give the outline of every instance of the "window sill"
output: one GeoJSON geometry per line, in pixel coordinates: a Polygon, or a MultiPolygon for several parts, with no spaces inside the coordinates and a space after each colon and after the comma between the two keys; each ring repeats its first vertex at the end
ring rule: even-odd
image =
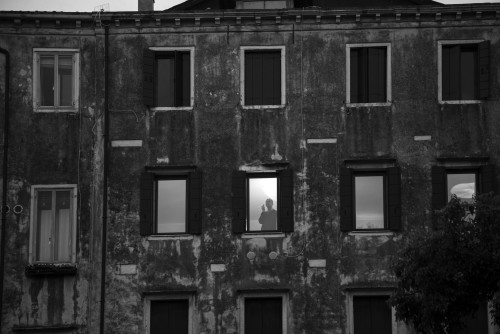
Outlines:
{"type": "Polygon", "coordinates": [[[77,271],[77,265],[74,263],[34,263],[29,265],[25,267],[25,272],[26,276],[56,276],[75,275],[77,271]]]}
{"type": "Polygon", "coordinates": [[[346,107],[352,108],[367,107],[389,107],[393,104],[390,102],[380,102],[376,103],[346,103],[346,107]]]}
{"type": "Polygon", "coordinates": [[[182,107],[180,106],[178,107],[150,107],[150,110],[153,111],[170,111],[181,110],[185,110],[190,111],[188,110],[193,110],[193,106],[186,106],[182,107]]]}
{"type": "Polygon", "coordinates": [[[284,108],[285,106],[285,104],[280,104],[282,105],[242,105],[242,108],[245,109],[275,109],[284,108]]]}
{"type": "Polygon", "coordinates": [[[484,102],[481,100],[450,100],[448,101],[439,101],[439,104],[445,105],[448,104],[480,104],[484,102]]]}
{"type": "Polygon", "coordinates": [[[191,240],[194,238],[193,235],[187,234],[189,235],[183,234],[174,234],[170,235],[151,235],[146,237],[147,241],[166,240],[191,240]]]}
{"type": "Polygon", "coordinates": [[[78,112],[78,108],[64,108],[46,107],[37,107],[39,108],[35,108],[34,111],[36,113],[57,113],[61,112],[66,113],[76,113],[78,112]]]}
{"type": "Polygon", "coordinates": [[[393,236],[395,232],[391,231],[352,231],[347,233],[350,236],[393,236]]]}
{"type": "Polygon", "coordinates": [[[15,332],[41,333],[45,332],[49,333],[56,332],[61,332],[63,333],[68,331],[72,331],[78,329],[78,325],[62,325],[40,326],[16,326],[16,325],[11,329],[15,332]]]}
{"type": "Polygon", "coordinates": [[[285,233],[281,232],[270,232],[264,233],[256,232],[258,233],[253,233],[249,232],[251,233],[245,233],[241,235],[242,240],[243,239],[262,238],[283,238],[285,237],[285,233]]]}

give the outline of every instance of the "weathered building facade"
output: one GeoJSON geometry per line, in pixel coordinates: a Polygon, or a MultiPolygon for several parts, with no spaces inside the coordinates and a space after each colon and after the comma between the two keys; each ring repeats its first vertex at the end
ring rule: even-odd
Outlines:
{"type": "MultiPolygon", "coordinates": [[[[500,156],[500,61],[500,4],[448,5],[402,3],[350,8],[293,8],[289,1],[275,1],[272,8],[238,0],[234,9],[224,9],[225,3],[191,1],[171,11],[78,13],[0,12],[1,83],[2,99],[2,135],[4,139],[2,173],[7,207],[2,214],[2,333],[20,332],[103,333],[155,333],[156,329],[191,333],[356,333],[368,322],[375,333],[412,333],[411,329],[397,321],[385,301],[396,284],[389,264],[405,234],[418,227],[432,227],[433,211],[446,203],[448,195],[463,185],[464,196],[494,190],[500,156]]],[[[493,333],[494,329],[484,317],[480,333],[493,333]]]]}

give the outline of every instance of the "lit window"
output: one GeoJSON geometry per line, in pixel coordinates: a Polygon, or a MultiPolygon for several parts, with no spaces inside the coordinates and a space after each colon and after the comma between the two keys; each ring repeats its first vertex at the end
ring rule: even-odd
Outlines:
{"type": "Polygon", "coordinates": [[[186,199],[187,192],[186,189],[187,177],[180,179],[158,179],[155,184],[156,186],[156,233],[186,233],[186,199]]]}
{"type": "Polygon", "coordinates": [[[475,194],[476,190],[476,173],[459,173],[447,172],[447,182],[448,202],[452,197],[454,195],[461,200],[471,203],[475,194]]]}
{"type": "Polygon", "coordinates": [[[79,65],[79,54],[77,50],[63,50],[35,49],[34,54],[34,106],[36,111],[77,111],[78,107],[78,87],[79,65]]]}
{"type": "Polygon", "coordinates": [[[277,176],[271,176],[269,177],[248,177],[248,189],[249,209],[248,207],[249,216],[247,230],[250,231],[277,231],[277,223],[278,211],[275,209],[279,207],[277,192],[278,186],[277,176]]]}
{"type": "Polygon", "coordinates": [[[33,208],[31,239],[32,248],[31,250],[32,262],[41,262],[45,263],[62,262],[75,262],[76,214],[76,186],[56,186],[52,187],[40,186],[33,186],[32,191],[33,200],[32,204],[33,208]]]}
{"type": "Polygon", "coordinates": [[[356,229],[383,229],[385,225],[384,210],[384,175],[358,175],[354,177],[355,187],[355,195],[356,229]]]}

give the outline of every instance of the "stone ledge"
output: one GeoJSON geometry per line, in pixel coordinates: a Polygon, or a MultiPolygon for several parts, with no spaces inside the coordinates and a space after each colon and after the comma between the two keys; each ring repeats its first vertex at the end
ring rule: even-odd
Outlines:
{"type": "Polygon", "coordinates": [[[72,263],[39,263],[35,264],[31,264],[25,267],[25,274],[30,277],[37,276],[56,276],[71,275],[75,275],[77,271],[77,265],[72,263]]]}

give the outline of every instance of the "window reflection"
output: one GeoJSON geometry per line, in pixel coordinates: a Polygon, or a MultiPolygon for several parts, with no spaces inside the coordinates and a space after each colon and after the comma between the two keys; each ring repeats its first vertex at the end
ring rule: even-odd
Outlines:
{"type": "Polygon", "coordinates": [[[265,178],[249,178],[248,183],[248,190],[249,206],[248,210],[249,214],[248,231],[277,231],[277,210],[278,206],[277,195],[277,177],[267,177],[265,178]]]}
{"type": "Polygon", "coordinates": [[[383,186],[384,176],[355,176],[355,200],[356,222],[356,229],[384,229],[384,184],[383,186]]]}
{"type": "Polygon", "coordinates": [[[476,191],[476,184],[475,186],[476,179],[476,175],[473,173],[452,173],[448,174],[447,173],[448,196],[448,201],[452,200],[451,199],[452,195],[456,195],[460,199],[469,203],[471,203],[474,195],[476,191]]]}
{"type": "Polygon", "coordinates": [[[157,215],[156,219],[157,223],[157,233],[182,233],[186,232],[186,180],[157,180],[157,215]]]}

